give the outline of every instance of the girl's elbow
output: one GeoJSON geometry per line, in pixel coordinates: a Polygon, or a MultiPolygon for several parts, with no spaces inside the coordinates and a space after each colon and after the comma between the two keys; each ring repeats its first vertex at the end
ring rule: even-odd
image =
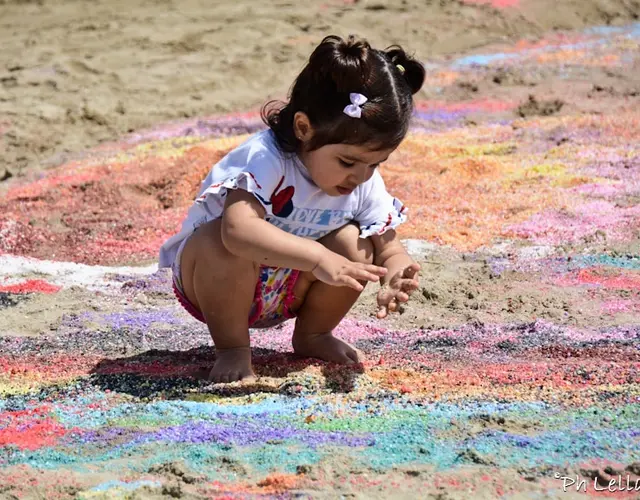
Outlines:
{"type": "Polygon", "coordinates": [[[242,239],[243,234],[247,234],[243,230],[240,224],[223,216],[221,227],[221,240],[224,247],[232,254],[237,254],[237,249],[242,247],[243,244],[242,239]]]}

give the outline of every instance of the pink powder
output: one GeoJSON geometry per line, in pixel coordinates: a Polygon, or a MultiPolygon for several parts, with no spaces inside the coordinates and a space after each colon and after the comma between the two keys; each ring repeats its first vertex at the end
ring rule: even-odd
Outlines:
{"type": "Polygon", "coordinates": [[[417,109],[421,111],[431,111],[436,110],[452,112],[494,112],[507,111],[515,108],[518,104],[514,102],[491,99],[479,99],[459,102],[450,102],[434,100],[422,101],[416,104],[417,109]]]}
{"type": "Polygon", "coordinates": [[[634,301],[630,300],[615,299],[603,303],[602,307],[603,311],[609,314],[613,314],[617,313],[634,311],[634,309],[638,309],[638,304],[635,304],[634,301]]]}
{"type": "Polygon", "coordinates": [[[631,234],[629,228],[634,226],[640,214],[640,206],[624,208],[605,201],[598,200],[576,207],[574,211],[565,210],[561,211],[547,211],[533,215],[529,220],[517,225],[511,226],[506,230],[520,237],[527,238],[538,243],[556,245],[568,242],[578,242],[582,239],[594,237],[598,231],[603,232],[602,236],[609,240],[625,240],[631,234]]]}
{"type": "Polygon", "coordinates": [[[468,4],[483,4],[490,5],[495,8],[502,8],[515,7],[519,5],[519,0],[462,0],[468,4]]]}
{"type": "Polygon", "coordinates": [[[0,292],[6,292],[20,294],[37,292],[42,293],[50,294],[58,292],[61,288],[60,286],[54,285],[42,280],[28,280],[24,282],[11,285],[0,285],[0,292]]]}
{"type": "Polygon", "coordinates": [[[571,286],[580,285],[595,285],[610,289],[636,290],[640,290],[640,276],[636,273],[631,273],[627,272],[619,274],[613,275],[597,268],[583,269],[562,278],[557,281],[558,284],[571,286]]]}

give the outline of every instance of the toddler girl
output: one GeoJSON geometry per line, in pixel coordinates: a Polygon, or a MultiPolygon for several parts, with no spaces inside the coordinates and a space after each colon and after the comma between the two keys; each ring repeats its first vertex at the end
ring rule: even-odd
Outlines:
{"type": "Polygon", "coordinates": [[[398,308],[418,286],[416,278],[419,267],[406,252],[393,229],[406,220],[404,205],[388,193],[377,168],[399,145],[406,135],[413,106],[412,95],[421,88],[425,75],[423,66],[396,47],[381,51],[352,36],[346,40],[330,35],[316,48],[291,89],[288,104],[266,103],[262,115],[269,128],[252,136],[215,165],[201,185],[200,191],[179,232],[163,245],[160,252],[160,267],[172,267],[174,290],[181,304],[195,317],[207,324],[216,348],[216,359],[209,378],[216,383],[252,378],[249,328],[265,328],[296,317],[292,345],[297,354],[339,363],[361,362],[362,354],[331,334],[358,298],[367,282],[381,281],[383,286],[377,296],[379,319],[398,308]]]}

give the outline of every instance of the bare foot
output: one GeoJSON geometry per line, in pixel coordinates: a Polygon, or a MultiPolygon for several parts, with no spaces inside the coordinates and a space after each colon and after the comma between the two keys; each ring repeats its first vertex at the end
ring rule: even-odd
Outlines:
{"type": "Polygon", "coordinates": [[[294,333],[292,340],[293,348],[295,353],[301,356],[318,358],[327,361],[343,364],[350,364],[362,362],[364,359],[364,354],[349,344],[335,337],[330,333],[310,334],[294,333]]]}
{"type": "Polygon", "coordinates": [[[238,347],[240,348],[216,349],[216,360],[212,369],[209,375],[209,381],[216,383],[225,383],[237,381],[249,381],[255,379],[255,375],[252,369],[251,360],[251,347],[238,347]]]}

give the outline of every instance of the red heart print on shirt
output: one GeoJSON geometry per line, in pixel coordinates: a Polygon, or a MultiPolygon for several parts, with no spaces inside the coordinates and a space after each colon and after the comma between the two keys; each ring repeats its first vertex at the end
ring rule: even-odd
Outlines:
{"type": "Polygon", "coordinates": [[[287,186],[279,192],[278,191],[284,180],[284,176],[283,176],[270,198],[274,215],[281,217],[286,217],[292,213],[294,207],[292,200],[295,190],[293,186],[287,186]]]}

